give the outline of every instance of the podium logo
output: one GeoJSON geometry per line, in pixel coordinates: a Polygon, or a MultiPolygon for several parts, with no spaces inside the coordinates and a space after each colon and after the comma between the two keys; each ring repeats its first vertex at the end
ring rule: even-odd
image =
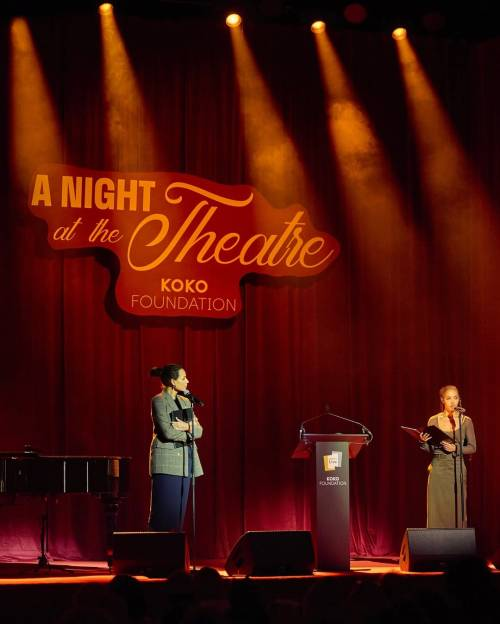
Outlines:
{"type": "Polygon", "coordinates": [[[337,467],[341,467],[342,459],[342,452],[338,451],[332,451],[331,454],[323,456],[324,468],[325,472],[330,471],[334,471],[337,467]]]}

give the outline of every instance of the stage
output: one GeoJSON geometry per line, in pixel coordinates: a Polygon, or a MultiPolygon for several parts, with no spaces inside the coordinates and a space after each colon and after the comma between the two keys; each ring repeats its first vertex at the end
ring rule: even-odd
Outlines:
{"type": "MultiPolygon", "coordinates": [[[[500,466],[497,460],[500,423],[491,390],[500,385],[500,367],[494,365],[500,350],[500,148],[499,19],[478,20],[476,36],[466,37],[453,26],[438,36],[409,26],[406,39],[393,39],[387,29],[392,11],[366,2],[367,21],[379,13],[384,29],[356,25],[340,16],[347,2],[319,2],[336,6],[322,33],[313,31],[297,0],[248,2],[241,27],[229,28],[222,10],[227,0],[121,2],[101,9],[87,0],[77,3],[3,2],[0,6],[0,39],[6,61],[1,64],[0,138],[2,227],[0,426],[0,620],[50,622],[62,613],[79,589],[105,587],[111,577],[104,563],[112,532],[142,533],[149,524],[151,485],[149,458],[153,434],[173,464],[188,458],[190,437],[167,418],[162,434],[150,415],[160,395],[171,407],[178,379],[150,376],[176,362],[184,389],[203,399],[195,411],[204,435],[194,435],[204,476],[196,480],[195,505],[176,526],[196,535],[196,558],[225,558],[241,537],[253,531],[278,534],[297,529],[314,533],[319,568],[329,568],[321,558],[336,542],[348,570],[350,553],[370,557],[399,553],[407,527],[426,527],[430,454],[400,428],[420,429],[443,408],[441,389],[451,388],[469,425],[453,432],[470,462],[446,483],[449,519],[436,525],[476,527],[477,552],[494,557],[500,546],[500,466]],[[64,560],[61,568],[38,571],[28,557],[37,558],[38,544],[64,560]],[[25,560],[7,563],[10,553],[25,560]]],[[[269,599],[299,602],[322,581],[342,585],[342,579],[382,583],[389,578],[440,587],[442,575],[399,574],[397,561],[355,560],[349,575],[259,578],[253,581],[269,599]]],[[[138,579],[155,617],[166,584],[159,579],[138,579]]],[[[223,576],[220,581],[227,590],[244,582],[223,576]]],[[[141,556],[164,556],[155,545],[141,556]]],[[[297,558],[298,548],[285,545],[283,552],[297,558]]]]}
{"type": "MultiPolygon", "coordinates": [[[[146,611],[149,615],[148,622],[162,622],[167,615],[165,606],[173,596],[191,596],[198,608],[215,612],[220,617],[236,595],[252,595],[253,605],[259,603],[265,611],[268,622],[290,621],[295,622],[317,621],[319,613],[328,613],[334,604],[345,610],[348,601],[356,603],[355,609],[367,609],[362,621],[370,610],[380,610],[381,599],[400,602],[413,595],[444,596],[450,591],[450,578],[443,572],[401,572],[397,557],[375,560],[351,560],[351,572],[316,572],[307,576],[278,576],[258,577],[228,576],[221,561],[200,561],[189,575],[174,575],[169,579],[134,576],[144,598],[146,611]],[[214,578],[204,577],[203,601],[199,599],[200,587],[196,587],[196,578],[205,566],[217,570],[219,578],[214,586],[214,578]]],[[[34,560],[23,562],[9,561],[0,563],[0,602],[2,606],[0,622],[50,624],[58,622],[63,613],[76,605],[109,605],[109,585],[114,577],[105,561],[83,561],[53,560],[48,567],[39,568],[34,560]]],[[[500,571],[489,564],[489,577],[492,595],[500,591],[500,571]]],[[[480,583],[473,560],[468,572],[462,569],[460,578],[464,583],[473,578],[480,583]]],[[[119,616],[115,621],[124,621],[119,616]]]]}

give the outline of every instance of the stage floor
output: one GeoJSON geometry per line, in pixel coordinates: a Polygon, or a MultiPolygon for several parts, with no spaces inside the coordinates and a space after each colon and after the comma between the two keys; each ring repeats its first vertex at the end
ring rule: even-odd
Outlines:
{"type": "MultiPolygon", "coordinates": [[[[49,565],[44,567],[38,567],[36,559],[23,561],[0,559],[0,585],[5,586],[10,584],[55,583],[68,583],[83,582],[108,583],[115,575],[104,561],[80,561],[57,559],[51,559],[49,565]]],[[[313,575],[289,576],[260,576],[250,577],[255,579],[296,578],[308,579],[363,574],[382,576],[389,573],[416,576],[428,576],[443,575],[442,571],[430,572],[401,572],[398,557],[386,557],[374,559],[350,559],[350,571],[342,572],[336,572],[314,571],[313,575]]],[[[206,566],[215,568],[223,578],[230,579],[244,578],[240,576],[229,577],[224,568],[224,560],[207,560],[198,562],[189,570],[198,569],[206,566]]],[[[165,578],[151,578],[139,575],[133,576],[142,582],[151,583],[163,583],[165,578]]],[[[495,575],[500,575],[500,571],[490,564],[490,568],[495,575]]]]}
{"type": "MultiPolygon", "coordinates": [[[[36,560],[22,561],[0,561],[0,585],[43,583],[66,583],[85,582],[106,583],[114,577],[105,561],[75,561],[56,559],[51,559],[49,565],[45,567],[39,567],[36,560]]],[[[383,575],[389,573],[400,573],[398,558],[387,557],[382,559],[351,560],[350,567],[350,572],[329,572],[315,571],[312,575],[302,576],[293,576],[251,577],[260,579],[291,578],[318,578],[362,574],[383,575]]],[[[229,577],[224,568],[224,561],[218,560],[208,560],[195,563],[195,570],[205,566],[215,568],[223,578],[232,579],[243,578],[239,576],[229,577]]],[[[139,575],[134,577],[142,582],[151,583],[163,583],[165,579],[151,578],[139,575]]],[[[432,574],[442,574],[437,572],[432,574]]]]}

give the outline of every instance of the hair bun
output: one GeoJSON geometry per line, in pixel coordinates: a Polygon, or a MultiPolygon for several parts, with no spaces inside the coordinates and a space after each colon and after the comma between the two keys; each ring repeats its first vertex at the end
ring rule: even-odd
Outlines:
{"type": "Polygon", "coordinates": [[[152,367],[150,371],[150,376],[155,377],[161,377],[161,376],[163,372],[163,367],[152,367]]]}

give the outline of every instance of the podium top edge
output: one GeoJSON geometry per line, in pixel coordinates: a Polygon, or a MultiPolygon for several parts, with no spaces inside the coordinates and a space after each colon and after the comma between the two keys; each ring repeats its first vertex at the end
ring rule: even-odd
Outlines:
{"type": "Polygon", "coordinates": [[[370,437],[366,434],[346,434],[312,433],[305,433],[301,435],[301,440],[314,442],[317,441],[345,441],[353,443],[357,443],[362,444],[366,442],[370,437]]]}

